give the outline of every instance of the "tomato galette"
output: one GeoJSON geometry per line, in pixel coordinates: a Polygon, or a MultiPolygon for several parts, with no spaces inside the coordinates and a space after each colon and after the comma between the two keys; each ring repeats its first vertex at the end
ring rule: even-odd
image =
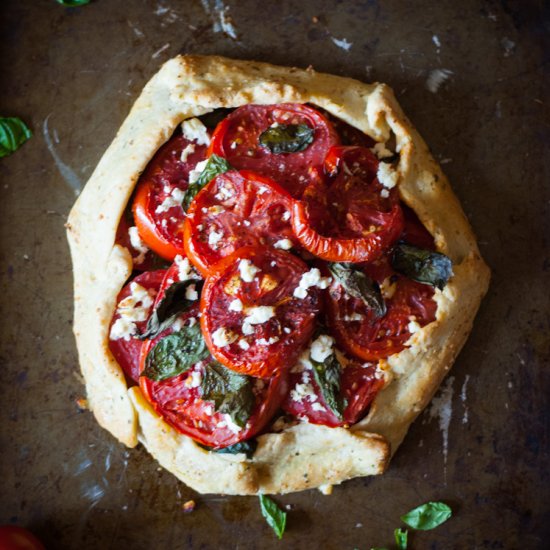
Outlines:
{"type": "Polygon", "coordinates": [[[426,406],[466,339],[490,277],[467,221],[440,168],[399,108],[389,87],[307,71],[213,57],[181,56],[167,62],[146,87],[70,213],[68,226],[75,280],[75,333],[90,406],[100,424],[128,446],[141,442],[161,464],[197,491],[233,494],[278,493],[335,485],[349,478],[382,473],[415,417],[426,406]]]}

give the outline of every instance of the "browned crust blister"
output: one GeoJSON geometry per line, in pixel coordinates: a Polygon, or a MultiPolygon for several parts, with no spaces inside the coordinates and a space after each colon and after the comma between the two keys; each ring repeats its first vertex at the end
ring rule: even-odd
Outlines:
{"type": "Polygon", "coordinates": [[[424,143],[400,109],[390,88],[383,84],[366,84],[350,79],[292,68],[207,56],[179,56],[167,62],[148,83],[72,209],[67,226],[74,269],[75,314],[74,327],[81,368],[85,378],[89,404],[99,423],[130,448],[141,442],[162,466],[199,492],[233,494],[282,493],[337,484],[350,478],[382,473],[415,417],[428,403],[465,342],[489,280],[489,271],[481,257],[471,228],[446,179],[424,143]],[[380,363],[386,375],[386,385],[376,398],[367,417],[350,429],[325,427],[301,423],[278,433],[260,435],[256,453],[250,461],[243,455],[221,455],[205,451],[164,422],[148,404],[138,387],[128,389],[123,373],[108,349],[108,332],[118,293],[132,272],[132,260],[128,251],[114,242],[117,226],[141,172],[161,145],[165,143],[182,120],[224,107],[235,107],[250,103],[279,103],[284,102],[312,103],[326,110],[379,141],[386,142],[393,133],[400,153],[398,186],[402,200],[413,209],[435,238],[438,250],[452,258],[454,275],[443,291],[436,291],[437,319],[412,336],[408,348],[380,363]]]}

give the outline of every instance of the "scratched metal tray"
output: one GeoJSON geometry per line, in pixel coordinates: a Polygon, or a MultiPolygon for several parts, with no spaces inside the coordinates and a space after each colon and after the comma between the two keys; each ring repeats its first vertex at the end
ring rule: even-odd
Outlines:
{"type": "Polygon", "coordinates": [[[1,318],[0,523],[17,523],[33,529],[49,548],[88,549],[129,548],[366,548],[390,545],[401,514],[427,500],[444,500],[455,510],[452,520],[433,531],[411,535],[410,548],[543,548],[550,532],[548,477],[548,412],[544,405],[549,389],[548,255],[548,159],[547,88],[547,15],[537,2],[454,1],[266,2],[243,1],[95,0],[82,8],[68,9],[51,0],[3,0],[0,6],[0,68],[2,116],[19,115],[30,123],[35,136],[11,157],[0,160],[1,318]],[[354,480],[336,488],[330,498],[313,490],[276,499],[289,509],[288,530],[280,544],[262,518],[256,498],[199,496],[162,470],[141,448],[128,451],[97,425],[89,413],[80,413],[74,401],[83,395],[71,330],[71,271],[63,224],[75,197],[118,128],[143,85],[163,61],[180,52],[213,53],[301,66],[362,79],[387,81],[447,172],[479,237],[482,253],[493,269],[493,281],[470,338],[437,398],[411,429],[388,472],[383,477],[354,480]],[[184,515],[181,505],[191,498],[198,504],[194,513],[184,515]]]}

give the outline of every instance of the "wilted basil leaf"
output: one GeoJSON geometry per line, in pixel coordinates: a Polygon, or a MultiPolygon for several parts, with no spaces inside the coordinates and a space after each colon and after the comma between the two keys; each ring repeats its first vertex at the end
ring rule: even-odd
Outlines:
{"type": "Polygon", "coordinates": [[[339,420],[342,420],[343,411],[347,403],[340,397],[341,367],[335,355],[331,354],[322,364],[312,359],[313,370],[314,378],[320,390],[323,399],[328,408],[336,415],[339,420]]]}
{"type": "Polygon", "coordinates": [[[199,361],[209,356],[209,352],[201,332],[199,323],[194,325],[183,327],[182,329],[159,340],[153,348],[148,353],[146,360],[145,368],[142,375],[152,380],[159,381],[179,375],[187,370],[199,361]]]}
{"type": "Polygon", "coordinates": [[[314,136],[314,130],[305,124],[292,125],[278,124],[280,125],[270,127],[261,134],[259,138],[259,142],[261,146],[269,149],[271,153],[277,154],[299,152],[304,150],[313,142],[314,136]]]}
{"type": "Polygon", "coordinates": [[[230,446],[218,449],[211,448],[205,445],[200,444],[198,445],[206,450],[220,454],[237,454],[244,453],[248,459],[251,459],[253,456],[258,444],[254,438],[250,440],[242,441],[230,446]]]}
{"type": "Polygon", "coordinates": [[[153,338],[169,327],[178,316],[198,301],[194,301],[186,299],[186,291],[191,285],[195,285],[198,294],[203,284],[202,280],[189,279],[189,280],[177,282],[168,287],[162,299],[152,313],[147,323],[146,330],[137,338],[142,339],[153,338]]]}
{"type": "Polygon", "coordinates": [[[70,7],[74,7],[88,4],[91,0],[57,0],[57,2],[65,6],[70,7]]]}
{"type": "Polygon", "coordinates": [[[419,530],[432,530],[448,520],[452,514],[451,508],[443,502],[428,502],[410,511],[401,517],[401,520],[411,528],[419,530]]]}
{"type": "Polygon", "coordinates": [[[31,131],[22,120],[16,117],[10,117],[8,118],[0,117],[0,158],[7,156],[15,151],[33,135],[31,131]]]}
{"type": "Polygon", "coordinates": [[[408,532],[409,531],[398,528],[394,530],[394,535],[398,550],[406,550],[407,548],[408,536],[408,532]]]}
{"type": "Polygon", "coordinates": [[[265,495],[259,495],[261,510],[263,516],[266,520],[268,524],[276,534],[279,539],[281,539],[284,533],[286,525],[286,512],[282,511],[272,499],[265,495]]]}
{"type": "Polygon", "coordinates": [[[453,274],[451,260],[445,255],[425,249],[418,248],[404,243],[400,243],[395,246],[391,260],[392,267],[398,272],[418,282],[428,284],[436,287],[442,290],[445,286],[448,280],[453,274]]]}
{"type": "Polygon", "coordinates": [[[362,301],[366,306],[372,310],[375,317],[381,317],[385,315],[386,311],[386,306],[377,283],[361,271],[354,269],[350,264],[336,263],[329,263],[328,268],[338,283],[339,282],[347,293],[351,296],[362,301]]]}
{"type": "Polygon", "coordinates": [[[214,154],[209,157],[207,164],[200,175],[197,181],[189,185],[182,202],[182,206],[185,212],[188,210],[189,206],[194,198],[204,186],[218,175],[224,173],[233,169],[229,163],[223,158],[214,154]]]}
{"type": "Polygon", "coordinates": [[[216,362],[208,364],[205,368],[201,382],[201,398],[206,401],[210,401],[214,403],[215,411],[230,415],[234,423],[243,428],[250,417],[255,405],[255,398],[252,389],[252,382],[251,377],[234,372],[216,362]]]}

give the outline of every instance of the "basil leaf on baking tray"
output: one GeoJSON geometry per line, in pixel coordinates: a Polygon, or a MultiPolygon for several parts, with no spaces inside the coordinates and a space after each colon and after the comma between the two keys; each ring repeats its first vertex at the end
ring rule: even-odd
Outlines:
{"type": "Polygon", "coordinates": [[[289,125],[283,124],[279,124],[276,126],[272,126],[265,130],[259,137],[259,142],[262,147],[269,149],[271,153],[277,154],[299,152],[304,150],[314,141],[314,130],[305,124],[293,124],[289,125]]]}
{"type": "Polygon", "coordinates": [[[281,539],[284,533],[286,525],[286,519],[287,513],[281,510],[274,501],[265,495],[259,495],[261,511],[268,524],[273,530],[279,539],[281,539]]]}
{"type": "Polygon", "coordinates": [[[327,406],[335,415],[340,420],[342,420],[343,411],[346,405],[346,400],[341,398],[340,393],[341,371],[341,366],[334,354],[331,354],[321,363],[310,358],[313,366],[313,376],[320,390],[323,400],[327,406]]]}
{"type": "Polygon", "coordinates": [[[452,516],[452,510],[448,505],[442,502],[428,502],[416,508],[401,516],[401,520],[410,527],[417,530],[430,530],[435,528],[447,521],[452,516]]]}
{"type": "Polygon", "coordinates": [[[176,332],[165,337],[158,341],[154,347],[148,353],[145,364],[145,368],[142,375],[152,380],[158,381],[176,376],[186,371],[199,361],[209,356],[209,351],[203,338],[199,323],[192,326],[186,326],[176,332]]]}
{"type": "Polygon", "coordinates": [[[210,452],[214,452],[218,454],[245,454],[248,459],[251,459],[253,456],[258,444],[255,439],[249,439],[251,440],[242,441],[234,444],[227,447],[216,449],[205,445],[197,444],[202,448],[210,452]]]}
{"type": "Polygon", "coordinates": [[[57,0],[58,3],[68,7],[73,7],[80,6],[88,4],[91,0],[57,0]]]}
{"type": "Polygon", "coordinates": [[[408,532],[409,531],[398,528],[394,530],[394,536],[398,550],[407,550],[408,536],[408,532]]]}
{"type": "Polygon", "coordinates": [[[32,136],[32,132],[22,120],[17,117],[0,117],[0,158],[5,157],[16,151],[22,145],[32,136]]]}
{"type": "Polygon", "coordinates": [[[253,391],[252,379],[248,376],[237,373],[221,365],[220,363],[215,362],[206,365],[201,381],[201,398],[205,401],[209,401],[213,402],[216,412],[228,414],[236,425],[243,428],[250,417],[255,405],[255,397],[253,391]]]}
{"type": "Polygon", "coordinates": [[[367,307],[371,309],[376,317],[383,317],[386,312],[386,306],[378,284],[360,270],[353,268],[351,264],[337,263],[328,263],[328,267],[335,280],[341,284],[347,294],[362,301],[367,307]]]}
{"type": "Polygon", "coordinates": [[[391,266],[398,272],[418,282],[434,286],[442,290],[453,273],[451,260],[443,254],[402,243],[395,245],[391,259],[391,266]]]}
{"type": "Polygon", "coordinates": [[[184,211],[187,211],[192,201],[202,188],[218,175],[224,173],[233,169],[231,165],[223,158],[214,154],[209,157],[203,170],[198,178],[194,183],[190,183],[188,188],[185,193],[182,204],[184,211]]]}
{"type": "Polygon", "coordinates": [[[191,300],[186,297],[189,290],[199,293],[203,284],[203,280],[191,279],[187,280],[174,283],[166,290],[164,296],[150,316],[145,331],[137,337],[142,340],[153,338],[169,327],[176,319],[178,315],[184,312],[197,302],[197,300],[191,300]]]}

